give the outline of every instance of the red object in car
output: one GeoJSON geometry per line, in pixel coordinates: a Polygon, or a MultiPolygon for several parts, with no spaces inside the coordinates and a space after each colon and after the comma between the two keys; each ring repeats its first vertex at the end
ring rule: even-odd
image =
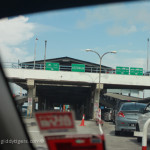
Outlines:
{"type": "Polygon", "coordinates": [[[104,139],[105,138],[101,135],[93,135],[95,136],[89,135],[71,135],[67,136],[51,136],[45,137],[47,144],[49,149],[56,150],[86,150],[84,149],[89,150],[105,150],[104,139]]]}
{"type": "Polygon", "coordinates": [[[67,132],[75,130],[75,128],[74,117],[73,112],[36,112],[35,115],[36,120],[41,132],[62,132],[60,131],[65,132],[63,131],[67,132]]]}

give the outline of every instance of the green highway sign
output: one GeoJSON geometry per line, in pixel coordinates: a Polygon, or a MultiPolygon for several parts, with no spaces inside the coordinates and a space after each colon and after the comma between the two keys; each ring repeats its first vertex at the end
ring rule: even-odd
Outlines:
{"type": "Polygon", "coordinates": [[[72,71],[75,72],[85,72],[85,65],[83,64],[72,64],[72,71]]]}
{"type": "Polygon", "coordinates": [[[143,68],[135,68],[131,67],[130,70],[130,75],[143,75],[143,68]]]}
{"type": "Polygon", "coordinates": [[[46,62],[46,68],[44,69],[54,71],[59,71],[59,63],[54,63],[46,62]]]}
{"type": "Polygon", "coordinates": [[[129,75],[129,67],[116,67],[116,74],[129,75]]]}

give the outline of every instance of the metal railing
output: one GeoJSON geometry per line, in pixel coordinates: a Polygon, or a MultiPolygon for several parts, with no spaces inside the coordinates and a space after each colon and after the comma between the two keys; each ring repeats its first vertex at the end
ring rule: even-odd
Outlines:
{"type": "MultiPolygon", "coordinates": [[[[40,70],[44,70],[45,66],[44,68],[44,64],[35,64],[35,67],[34,64],[28,63],[22,63],[18,64],[20,63],[8,62],[4,62],[2,63],[4,68],[8,68],[21,69],[31,69],[40,70]]],[[[85,65],[85,72],[94,73],[99,73],[100,69],[99,67],[86,67],[85,65]]],[[[59,71],[72,71],[72,66],[59,65],[59,71]]],[[[115,74],[115,70],[113,69],[104,69],[102,68],[101,72],[104,73],[115,74]]]]}

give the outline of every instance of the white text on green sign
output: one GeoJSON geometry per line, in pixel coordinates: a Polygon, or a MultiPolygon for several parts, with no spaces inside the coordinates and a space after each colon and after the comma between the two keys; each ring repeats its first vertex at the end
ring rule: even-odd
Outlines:
{"type": "Polygon", "coordinates": [[[143,68],[135,68],[131,67],[130,70],[130,75],[143,75],[143,68]]]}
{"type": "Polygon", "coordinates": [[[129,67],[116,67],[116,74],[118,74],[129,75],[129,67]]]}
{"type": "Polygon", "coordinates": [[[46,70],[57,71],[59,71],[59,63],[53,63],[47,62],[46,65],[46,70]]]}
{"type": "Polygon", "coordinates": [[[83,64],[72,64],[72,71],[75,72],[85,72],[85,65],[83,64]]]}

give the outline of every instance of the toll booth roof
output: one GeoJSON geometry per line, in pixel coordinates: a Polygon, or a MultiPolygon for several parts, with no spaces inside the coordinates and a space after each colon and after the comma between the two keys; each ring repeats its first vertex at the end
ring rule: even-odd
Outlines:
{"type": "Polygon", "coordinates": [[[107,96],[120,100],[130,100],[137,101],[144,100],[141,98],[135,97],[123,95],[114,93],[107,93],[103,95],[107,96]]]}

